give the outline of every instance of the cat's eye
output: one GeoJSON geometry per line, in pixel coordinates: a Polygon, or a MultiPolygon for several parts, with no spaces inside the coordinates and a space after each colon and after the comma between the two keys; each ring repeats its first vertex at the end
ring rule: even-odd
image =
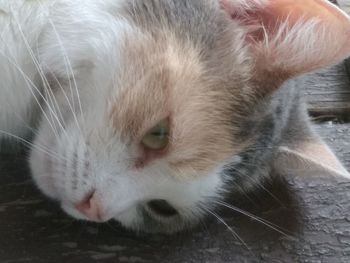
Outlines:
{"type": "Polygon", "coordinates": [[[157,125],[147,132],[147,134],[143,137],[142,142],[143,146],[151,150],[162,150],[168,146],[169,142],[169,129],[170,129],[169,125],[169,121],[166,119],[158,123],[157,125]]]}

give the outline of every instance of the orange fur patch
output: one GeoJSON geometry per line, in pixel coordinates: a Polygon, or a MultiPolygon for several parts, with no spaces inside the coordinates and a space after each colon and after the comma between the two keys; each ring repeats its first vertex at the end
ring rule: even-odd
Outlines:
{"type": "Polygon", "coordinates": [[[214,77],[206,76],[209,74],[204,67],[195,48],[188,44],[180,43],[169,33],[166,37],[155,40],[147,37],[132,41],[128,41],[128,48],[123,59],[130,64],[122,72],[118,73],[118,90],[113,101],[111,116],[116,134],[120,134],[125,140],[130,140],[134,143],[139,143],[146,132],[164,118],[169,117],[171,122],[171,133],[169,149],[166,155],[162,157],[176,171],[176,175],[187,176],[195,176],[211,169],[221,162],[229,158],[242,147],[237,146],[243,142],[234,142],[233,118],[235,110],[240,111],[234,108],[234,91],[228,87],[224,76],[214,77]]]}

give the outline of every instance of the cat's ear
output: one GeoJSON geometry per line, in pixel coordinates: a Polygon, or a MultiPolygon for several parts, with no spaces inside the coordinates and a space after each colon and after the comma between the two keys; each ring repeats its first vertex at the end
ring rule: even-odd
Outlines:
{"type": "Polygon", "coordinates": [[[350,174],[344,167],[328,146],[316,135],[315,135],[307,140],[290,143],[284,146],[280,146],[274,158],[274,167],[277,173],[282,175],[289,174],[314,174],[324,174],[324,173],[350,178],[350,174]]]}
{"type": "Polygon", "coordinates": [[[334,64],[340,61],[350,54],[350,19],[346,14],[334,5],[325,0],[219,0],[221,5],[221,9],[234,20],[247,29],[247,44],[251,45],[256,61],[257,72],[263,76],[279,78],[283,81],[290,77],[309,72],[322,67],[334,64]]]}

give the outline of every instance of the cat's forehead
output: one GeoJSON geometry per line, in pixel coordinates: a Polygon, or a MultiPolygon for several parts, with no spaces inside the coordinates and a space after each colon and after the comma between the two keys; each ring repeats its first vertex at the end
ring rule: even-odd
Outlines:
{"type": "Polygon", "coordinates": [[[199,171],[211,169],[215,161],[220,162],[227,158],[241,146],[234,148],[232,147],[241,143],[233,139],[234,130],[240,127],[232,124],[233,120],[238,121],[235,116],[242,112],[240,101],[242,92],[236,93],[234,87],[243,87],[237,74],[230,75],[231,70],[220,57],[221,63],[204,60],[200,51],[191,41],[184,41],[171,32],[164,31],[157,36],[143,33],[139,35],[134,35],[124,43],[126,47],[121,57],[123,62],[128,66],[118,68],[115,85],[114,92],[110,102],[110,116],[114,131],[119,136],[129,142],[138,143],[147,132],[165,118],[170,119],[171,147],[171,164],[182,170],[186,167],[195,168],[199,171]],[[220,69],[215,69],[214,63],[220,69]],[[223,65],[224,69],[220,70],[223,65]]]}
{"type": "Polygon", "coordinates": [[[111,115],[114,125],[118,132],[125,136],[134,137],[164,118],[170,117],[184,98],[183,95],[191,96],[191,94],[201,92],[201,85],[195,90],[190,88],[201,84],[204,70],[197,51],[194,47],[189,44],[179,43],[169,31],[168,34],[159,37],[155,39],[147,34],[134,35],[125,41],[125,47],[120,60],[128,66],[120,67],[116,73],[112,103],[111,115]]]}
{"type": "Polygon", "coordinates": [[[211,11],[217,6],[204,4],[211,1],[137,1],[126,1],[124,14],[131,24],[134,31],[126,35],[124,43],[121,47],[120,64],[116,72],[113,93],[110,99],[110,118],[115,134],[135,145],[152,128],[165,118],[170,119],[171,149],[168,156],[171,164],[181,170],[188,166],[189,171],[197,171],[210,170],[213,165],[223,161],[241,148],[244,143],[240,138],[234,138],[234,134],[238,134],[240,127],[239,123],[244,111],[242,102],[252,97],[246,83],[251,71],[251,62],[248,56],[244,56],[246,49],[239,40],[240,34],[235,27],[228,28],[224,18],[211,11]]]}
{"type": "MultiPolygon", "coordinates": [[[[120,65],[117,70],[114,84],[115,88],[111,97],[111,108],[110,115],[116,131],[124,137],[136,137],[141,135],[164,118],[171,117],[179,119],[183,122],[191,120],[192,124],[197,124],[207,116],[214,115],[218,123],[230,123],[233,105],[239,107],[243,88],[250,73],[250,64],[249,57],[242,55],[246,51],[239,41],[232,39],[233,31],[218,29],[218,21],[210,20],[205,21],[206,11],[204,16],[198,15],[196,19],[211,26],[204,26],[209,31],[197,33],[197,37],[191,36],[191,30],[196,31],[191,26],[187,26],[174,17],[176,12],[183,12],[188,16],[188,6],[177,7],[177,1],[151,1],[147,2],[131,1],[133,12],[137,13],[136,22],[132,25],[133,31],[126,34],[120,49],[120,65]],[[171,18],[167,23],[155,12],[160,12],[167,17],[166,12],[174,12],[167,15],[171,18]],[[143,25],[143,19],[152,21],[149,27],[143,25]]],[[[193,1],[197,6],[202,7],[201,2],[193,1]]],[[[187,20],[186,24],[192,22],[187,20]]]]}
{"type": "Polygon", "coordinates": [[[139,0],[133,1],[125,1],[121,11],[126,19],[143,31],[151,32],[156,35],[158,30],[168,30],[175,34],[178,39],[189,39],[197,45],[204,49],[212,47],[216,41],[217,37],[221,32],[225,26],[222,17],[218,11],[218,1],[203,0],[185,1],[181,1],[173,0],[165,1],[149,0],[147,1],[139,0]]]}

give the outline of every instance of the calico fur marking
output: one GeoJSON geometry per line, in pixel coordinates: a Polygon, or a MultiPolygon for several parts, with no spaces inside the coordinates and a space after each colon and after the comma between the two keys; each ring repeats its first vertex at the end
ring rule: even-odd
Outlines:
{"type": "MultiPolygon", "coordinates": [[[[76,218],[94,221],[119,220],[125,227],[152,232],[173,232],[195,223],[205,214],[215,208],[214,200],[224,199],[224,190],[234,191],[240,188],[231,186],[232,181],[246,189],[253,189],[274,169],[279,168],[281,173],[300,168],[306,171],[322,163],[309,155],[322,148],[313,133],[308,133],[310,126],[296,87],[289,87],[284,82],[289,78],[338,61],[350,53],[349,38],[350,23],[340,11],[323,1],[308,0],[306,6],[300,1],[274,0],[186,0],[110,0],[98,1],[58,0],[43,3],[51,3],[41,12],[38,6],[25,1],[18,8],[26,17],[19,16],[25,35],[19,38],[30,45],[12,40],[17,45],[6,45],[6,41],[1,42],[0,51],[12,50],[23,62],[24,75],[37,86],[51,88],[42,93],[49,98],[43,101],[41,116],[36,116],[39,123],[30,157],[32,175],[39,188],[50,197],[58,201],[66,212],[76,218]],[[140,138],[165,117],[170,119],[170,142],[168,151],[141,165],[134,165],[140,157],[140,138]],[[152,209],[149,202],[166,201],[176,212],[170,216],[162,214],[162,209],[152,209]],[[313,142],[312,151],[301,142],[313,142]],[[42,16],[29,15],[39,12],[42,16]]],[[[11,94],[11,108],[0,105],[2,113],[27,112],[33,105],[28,87],[23,79],[18,84],[18,70],[8,71],[8,60],[0,60],[1,74],[0,100],[11,94]],[[18,95],[29,94],[28,102],[18,95]]],[[[343,172],[325,149],[321,157],[326,159],[328,170],[343,172]]],[[[11,130],[6,120],[14,120],[9,113],[4,120],[0,117],[0,128],[11,130]]],[[[23,128],[21,123],[13,122],[18,132],[23,128]]],[[[0,5],[20,3],[0,0],[0,5]]],[[[11,19],[6,21],[12,27],[17,28],[11,19]]]]}
{"type": "Polygon", "coordinates": [[[133,48],[126,60],[138,58],[139,62],[133,70],[141,75],[130,77],[127,72],[120,74],[119,72],[119,78],[125,89],[118,91],[118,95],[114,99],[111,114],[116,133],[135,142],[140,141],[146,132],[161,120],[168,117],[171,122],[171,135],[169,148],[165,157],[175,168],[182,171],[181,175],[186,174],[190,175],[192,171],[197,171],[194,176],[209,170],[217,163],[223,162],[239,149],[239,143],[234,143],[232,136],[234,129],[230,123],[235,110],[233,103],[235,99],[229,88],[222,90],[226,82],[210,80],[203,75],[207,72],[200,61],[196,50],[189,44],[184,52],[183,44],[179,44],[177,38],[172,38],[170,31],[168,37],[163,39],[161,43],[156,44],[154,40],[146,38],[136,43],[150,43],[133,48]],[[150,54],[148,49],[158,49],[159,55],[150,54]],[[143,70],[149,66],[149,70],[143,70]],[[126,76],[121,80],[120,76],[126,76]],[[193,90],[194,86],[199,87],[193,90]]]}

